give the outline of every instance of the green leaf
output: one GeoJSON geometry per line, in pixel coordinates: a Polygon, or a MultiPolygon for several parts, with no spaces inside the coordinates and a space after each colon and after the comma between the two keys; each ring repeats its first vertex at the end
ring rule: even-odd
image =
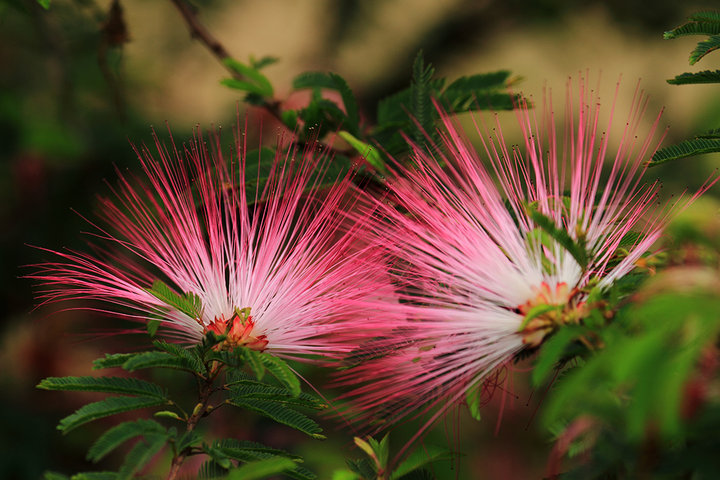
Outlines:
{"type": "Polygon", "coordinates": [[[271,96],[269,95],[265,95],[266,91],[263,88],[248,81],[245,81],[232,78],[225,78],[220,81],[220,84],[228,87],[234,89],[256,94],[262,96],[271,96]]]}
{"type": "Polygon", "coordinates": [[[94,360],[93,365],[93,370],[101,369],[118,367],[122,367],[126,361],[134,357],[142,354],[147,352],[140,352],[138,353],[126,353],[110,354],[106,354],[104,358],[94,360]]]}
{"type": "Polygon", "coordinates": [[[46,480],[70,480],[70,477],[66,476],[66,475],[51,471],[46,471],[43,475],[43,479],[46,480]]]}
{"type": "Polygon", "coordinates": [[[709,53],[720,48],[720,35],[713,35],[706,40],[698,43],[695,49],[690,53],[689,63],[692,65],[696,63],[702,58],[709,53]]]}
{"type": "Polygon", "coordinates": [[[459,78],[446,88],[439,97],[440,102],[450,112],[457,113],[475,109],[474,107],[481,109],[514,109],[513,96],[504,91],[507,87],[506,82],[510,76],[510,71],[499,71],[459,78]]]}
{"type": "Polygon", "coordinates": [[[679,26],[669,31],[664,32],[663,37],[667,40],[689,35],[715,35],[720,34],[720,22],[715,22],[700,21],[696,22],[689,22],[679,26]]]}
{"type": "Polygon", "coordinates": [[[720,70],[711,71],[709,70],[693,73],[685,73],[678,75],[673,79],[668,79],[667,83],[676,85],[693,84],[720,83],[720,70]]]}
{"type": "Polygon", "coordinates": [[[253,69],[259,70],[265,67],[273,64],[279,61],[279,57],[268,56],[264,56],[259,59],[254,59],[251,55],[250,60],[250,64],[253,69]]]}
{"type": "Polygon", "coordinates": [[[300,382],[296,375],[284,360],[270,354],[266,353],[259,355],[260,360],[268,371],[284,386],[296,397],[300,395],[301,391],[300,382]]]}
{"type": "MultiPolygon", "coordinates": [[[[237,73],[249,79],[252,83],[248,84],[253,86],[253,90],[247,90],[265,97],[272,97],[273,93],[273,89],[272,85],[265,75],[261,74],[258,69],[244,64],[243,63],[231,58],[226,58],[222,61],[225,65],[237,73]]],[[[222,82],[224,83],[234,79],[227,79],[222,82]]]]}
{"type": "Polygon", "coordinates": [[[206,375],[207,371],[202,359],[194,348],[187,348],[179,345],[168,343],[161,340],[152,342],[156,348],[184,360],[188,365],[192,365],[193,372],[198,372],[206,375]]]}
{"type": "Polygon", "coordinates": [[[229,473],[227,480],[254,480],[266,478],[295,468],[295,464],[292,460],[282,457],[274,457],[247,463],[229,473]]]}
{"type": "Polygon", "coordinates": [[[37,3],[41,6],[46,10],[48,10],[50,7],[51,0],[37,0],[37,3]]]}
{"type": "Polygon", "coordinates": [[[483,386],[483,382],[477,382],[466,391],[466,403],[468,407],[469,412],[472,418],[478,421],[482,420],[480,409],[480,405],[481,393],[483,386]]]}
{"type": "Polygon", "coordinates": [[[162,399],[166,399],[166,394],[160,386],[140,379],[124,377],[50,377],[43,380],[37,385],[37,388],[48,390],[75,391],[87,391],[113,393],[132,395],[143,395],[162,399]]]}
{"type": "Polygon", "coordinates": [[[76,474],[72,476],[70,480],[115,480],[118,478],[118,474],[115,472],[110,472],[105,471],[101,472],[85,472],[76,474]]]}
{"type": "Polygon", "coordinates": [[[345,80],[341,76],[331,72],[329,75],[333,81],[335,86],[334,89],[340,93],[346,113],[347,119],[343,126],[350,132],[355,135],[359,135],[359,123],[360,121],[359,110],[355,96],[345,80]]]}
{"type": "Polygon", "coordinates": [[[499,71],[468,76],[460,77],[453,82],[444,90],[444,94],[457,92],[468,93],[474,92],[479,90],[498,89],[502,89],[506,87],[506,82],[510,76],[510,72],[506,70],[499,71]]]}
{"type": "Polygon", "coordinates": [[[385,468],[389,459],[389,448],[390,444],[389,439],[389,434],[386,434],[379,443],[378,441],[371,437],[368,437],[368,441],[370,445],[371,445],[380,465],[385,468]]]}
{"type": "Polygon", "coordinates": [[[346,131],[340,131],[339,136],[349,143],[363,158],[379,172],[382,174],[387,174],[387,169],[384,161],[376,148],[358,139],[348,132],[346,131]]]}
{"type": "Polygon", "coordinates": [[[200,434],[194,431],[183,433],[177,441],[175,446],[176,452],[181,452],[186,449],[190,447],[194,446],[202,440],[200,434]]]}
{"type": "Polygon", "coordinates": [[[530,321],[536,318],[554,310],[561,311],[564,305],[547,304],[540,304],[532,307],[524,317],[522,323],[517,331],[522,332],[526,327],[530,321]]]}
{"type": "Polygon", "coordinates": [[[449,459],[452,459],[454,455],[450,450],[439,446],[427,445],[414,451],[401,463],[397,466],[390,476],[390,480],[396,480],[407,474],[420,468],[432,462],[449,459]]]}
{"type": "Polygon", "coordinates": [[[659,150],[654,154],[649,165],[654,166],[669,161],[692,156],[700,154],[720,152],[720,139],[697,138],[683,141],[678,144],[666,147],[659,150]]]}
{"type": "Polygon", "coordinates": [[[335,470],[331,480],[363,480],[357,473],[351,471],[343,470],[335,470]]]}
{"type": "Polygon", "coordinates": [[[536,387],[542,384],[547,378],[556,366],[559,365],[567,348],[577,337],[581,328],[573,326],[564,326],[543,342],[532,372],[532,384],[536,387]]]}
{"type": "Polygon", "coordinates": [[[248,399],[234,399],[229,401],[230,404],[256,412],[280,423],[302,432],[316,439],[322,439],[327,438],[321,434],[322,430],[318,424],[306,416],[292,409],[286,407],[277,403],[262,400],[248,399]]]}
{"type": "Polygon", "coordinates": [[[249,461],[267,458],[274,456],[283,456],[300,462],[302,458],[283,450],[269,447],[259,443],[245,440],[229,439],[223,439],[214,442],[214,447],[221,450],[227,456],[233,459],[241,461],[249,461]]]}
{"type": "Polygon", "coordinates": [[[132,371],[149,368],[169,368],[182,370],[194,373],[197,371],[195,362],[182,357],[177,357],[166,352],[149,351],[136,355],[129,359],[123,364],[123,368],[128,371],[132,371]]]}
{"type": "Polygon", "coordinates": [[[180,295],[175,292],[166,284],[159,279],[154,281],[152,287],[145,290],[149,293],[168,305],[178,310],[188,316],[195,319],[201,317],[202,307],[202,303],[200,297],[193,293],[188,292],[180,295]]]}
{"type": "Polygon", "coordinates": [[[160,405],[167,403],[164,399],[155,397],[110,397],[104,400],[85,405],[72,414],[62,419],[58,425],[58,429],[66,433],[84,424],[97,419],[128,411],[160,405]]]}
{"type": "Polygon", "coordinates": [[[588,266],[588,255],[584,246],[572,239],[565,229],[557,227],[553,220],[540,212],[532,206],[528,206],[527,210],[531,218],[535,224],[547,233],[571,254],[583,271],[588,266]]]}
{"type": "Polygon", "coordinates": [[[213,461],[225,469],[230,469],[233,465],[230,459],[227,455],[223,453],[221,449],[218,449],[211,445],[203,444],[203,450],[206,454],[210,456],[213,461]]]}
{"type": "Polygon", "coordinates": [[[130,421],[122,423],[108,430],[100,437],[95,442],[88,451],[86,458],[95,463],[102,459],[109,453],[127,441],[138,436],[153,435],[153,434],[166,435],[167,439],[167,431],[162,425],[152,420],[140,419],[136,421],[130,421]]]}
{"type": "Polygon", "coordinates": [[[145,438],[138,441],[127,455],[123,464],[118,473],[117,480],[130,480],[165,446],[167,439],[167,435],[147,435],[145,438]]]}
{"type": "Polygon", "coordinates": [[[146,328],[148,333],[150,337],[154,337],[161,323],[161,321],[157,319],[151,319],[149,320],[148,320],[146,328]]]}
{"type": "Polygon", "coordinates": [[[304,393],[300,393],[297,396],[289,390],[282,388],[269,385],[259,382],[251,380],[239,380],[228,385],[230,388],[230,395],[231,399],[238,399],[247,398],[260,399],[283,403],[287,405],[300,406],[320,410],[328,407],[328,405],[322,402],[317,398],[311,395],[304,393]]]}
{"type": "Polygon", "coordinates": [[[247,348],[242,348],[237,350],[244,358],[245,360],[250,366],[256,376],[260,381],[264,377],[265,371],[265,365],[261,358],[264,355],[260,352],[247,348]]]}
{"type": "Polygon", "coordinates": [[[167,410],[162,410],[164,411],[159,411],[154,413],[153,416],[160,418],[170,418],[175,420],[184,421],[186,420],[179,416],[176,412],[167,410]]]}
{"type": "Polygon", "coordinates": [[[435,71],[431,64],[425,65],[422,50],[420,50],[417,55],[413,64],[413,74],[410,95],[411,115],[418,124],[414,125],[412,138],[417,145],[423,145],[425,138],[425,134],[432,134],[434,129],[435,111],[432,103],[433,85],[431,81],[435,71]]]}
{"type": "Polygon", "coordinates": [[[696,138],[708,138],[710,139],[715,138],[720,139],[720,128],[716,129],[712,129],[702,134],[696,136],[696,138]]]}
{"type": "Polygon", "coordinates": [[[716,23],[720,23],[720,11],[701,11],[693,13],[689,16],[689,20],[700,22],[705,21],[716,23]]]}
{"type": "Polygon", "coordinates": [[[329,74],[322,72],[304,72],[295,77],[292,84],[293,89],[299,90],[300,89],[336,89],[336,82],[329,74]]]}

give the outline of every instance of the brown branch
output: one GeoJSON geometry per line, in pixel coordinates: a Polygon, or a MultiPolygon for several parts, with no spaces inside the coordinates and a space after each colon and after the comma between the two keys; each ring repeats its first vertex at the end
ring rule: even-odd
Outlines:
{"type": "MultiPolygon", "coordinates": [[[[198,19],[196,10],[184,0],[170,0],[175,6],[185,21],[190,31],[191,37],[201,42],[223,65],[233,77],[240,80],[244,79],[240,74],[225,64],[224,60],[232,57],[224,46],[209,31],[198,19]]],[[[282,123],[279,101],[272,100],[266,101],[261,105],[265,110],[282,123]]]]}

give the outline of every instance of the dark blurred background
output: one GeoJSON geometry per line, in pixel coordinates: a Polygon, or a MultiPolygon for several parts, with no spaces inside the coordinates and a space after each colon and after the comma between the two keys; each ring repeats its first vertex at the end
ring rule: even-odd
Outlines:
{"type": "MultiPolygon", "coordinates": [[[[35,479],[47,468],[69,473],[96,468],[83,460],[85,450],[107,424],[97,422],[63,437],[55,428],[58,420],[89,399],[81,395],[38,391],[34,387],[42,377],[89,374],[91,361],[103,352],[144,348],[146,338],[105,335],[118,325],[115,320],[61,306],[36,306],[31,282],[21,277],[50,256],[32,246],[54,249],[83,247],[89,227],[79,214],[92,218],[96,195],[107,193],[116,168],[133,170],[138,165],[130,144],[150,141],[151,125],[164,133],[167,121],[179,141],[190,136],[193,126],[232,125],[240,95],[218,84],[228,73],[204,47],[190,38],[186,25],[170,1],[121,0],[122,13],[111,14],[111,1],[54,0],[46,11],[33,0],[0,0],[0,301],[5,306],[0,323],[0,479],[35,479]]],[[[289,98],[292,78],[305,70],[332,70],[345,77],[358,96],[365,116],[371,120],[378,100],[408,85],[414,55],[421,47],[440,75],[448,78],[507,68],[522,78],[517,89],[540,96],[544,85],[553,87],[562,100],[567,77],[586,70],[612,92],[618,76],[624,77],[620,103],[629,102],[638,78],[651,97],[648,122],[661,107],[667,107],[662,122],[672,126],[665,144],[674,143],[711,126],[720,126],[720,89],[713,86],[669,86],[664,80],[682,72],[717,68],[718,57],[711,55],[693,68],[686,61],[698,38],[664,41],[661,33],[683,22],[688,13],[718,5],[714,2],[615,0],[610,1],[452,0],[288,0],[244,1],[196,1],[200,19],[236,59],[274,55],[281,60],[265,70],[280,101],[289,98]]],[[[498,433],[494,434],[501,394],[486,410],[484,422],[471,422],[464,412],[439,424],[426,440],[458,446],[466,455],[457,461],[437,465],[438,478],[541,478],[550,444],[545,434],[534,428],[533,416],[544,392],[530,392],[522,372],[514,372],[513,391],[498,433]]],[[[350,449],[352,432],[330,420],[322,420],[331,437],[323,443],[303,440],[282,430],[264,428],[259,420],[227,417],[216,420],[213,428],[228,430],[243,438],[263,438],[271,445],[285,447],[308,457],[306,466],[325,478],[344,465],[343,456],[361,456],[350,449]]],[[[701,183],[719,163],[717,157],[700,158],[651,170],[672,192],[701,183]]],[[[251,121],[264,120],[264,137],[273,137],[280,127],[257,111],[248,111],[251,121]]],[[[392,435],[397,449],[412,435],[411,426],[392,435]]],[[[322,386],[324,373],[306,369],[309,377],[322,386]]],[[[103,467],[116,468],[118,459],[110,458],[103,467]]]]}

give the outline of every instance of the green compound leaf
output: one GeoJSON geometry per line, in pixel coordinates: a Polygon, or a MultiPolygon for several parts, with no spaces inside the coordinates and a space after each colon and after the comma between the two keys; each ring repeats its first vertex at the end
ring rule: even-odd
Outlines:
{"type": "Polygon", "coordinates": [[[265,371],[265,365],[261,358],[264,355],[260,352],[247,348],[242,348],[237,350],[243,357],[257,377],[259,381],[264,377],[265,371]]]}
{"type": "Polygon", "coordinates": [[[165,391],[158,385],[139,379],[123,377],[50,377],[41,381],[37,386],[37,388],[48,390],[75,391],[87,391],[135,395],[143,395],[158,398],[163,400],[167,397],[165,391]]]}
{"type": "Polygon", "coordinates": [[[334,73],[329,73],[330,77],[335,85],[334,89],[340,93],[347,116],[347,121],[343,126],[350,132],[355,135],[359,135],[359,123],[360,119],[357,101],[352,91],[345,80],[341,76],[334,73]]]}
{"type": "Polygon", "coordinates": [[[248,463],[230,472],[226,480],[254,480],[263,479],[295,468],[295,464],[292,460],[282,457],[274,457],[266,459],[260,460],[248,463]]]}
{"type": "Polygon", "coordinates": [[[141,355],[148,352],[140,352],[138,353],[126,353],[110,354],[106,354],[104,358],[97,359],[93,361],[93,369],[95,370],[109,368],[121,367],[130,359],[136,356],[141,355]]]}
{"type": "Polygon", "coordinates": [[[321,434],[322,430],[317,423],[306,416],[294,410],[277,403],[262,400],[250,399],[234,399],[227,402],[233,405],[251,410],[267,417],[277,422],[288,426],[304,433],[316,439],[322,439],[327,438],[321,434]]]}
{"type": "Polygon", "coordinates": [[[548,234],[570,253],[584,271],[588,264],[588,254],[584,246],[580,243],[571,238],[566,230],[558,227],[552,219],[538,211],[535,207],[528,206],[528,212],[534,223],[548,234]]]}
{"type": "Polygon", "coordinates": [[[259,399],[272,401],[288,405],[299,406],[318,410],[327,408],[328,404],[322,403],[320,399],[306,393],[300,393],[296,395],[288,389],[274,386],[251,380],[240,380],[229,384],[231,399],[259,399]]]}
{"type": "Polygon", "coordinates": [[[155,280],[152,287],[145,290],[149,293],[166,304],[178,310],[191,318],[200,318],[202,310],[202,303],[200,297],[192,293],[186,293],[179,295],[161,280],[155,280]]]}
{"type": "Polygon", "coordinates": [[[387,174],[387,169],[378,149],[354,137],[350,132],[345,131],[341,131],[337,134],[346,141],[371,165],[379,172],[383,174],[387,174]]]}
{"type": "Polygon", "coordinates": [[[183,346],[168,343],[162,340],[153,342],[153,345],[159,350],[161,350],[174,356],[181,359],[189,365],[192,365],[194,371],[202,374],[206,374],[207,370],[201,358],[197,353],[195,349],[183,347],[183,346]]]}
{"type": "Polygon", "coordinates": [[[561,362],[568,346],[581,334],[584,328],[577,326],[569,325],[562,328],[549,337],[542,345],[533,369],[532,376],[532,384],[536,387],[541,385],[561,362]]]}
{"type": "Polygon", "coordinates": [[[720,48],[720,35],[713,35],[706,40],[698,43],[696,47],[691,53],[689,59],[690,64],[692,65],[698,62],[702,58],[709,53],[720,48]]]}
{"type": "Polygon", "coordinates": [[[298,397],[301,392],[300,382],[296,375],[284,360],[281,359],[270,354],[265,353],[265,354],[260,355],[260,360],[265,367],[277,380],[291,392],[293,396],[298,397]]]}
{"type": "Polygon", "coordinates": [[[132,371],[149,368],[169,368],[182,370],[194,373],[198,371],[196,369],[197,363],[184,357],[178,357],[166,352],[156,352],[152,351],[136,355],[126,361],[122,366],[126,371],[132,371]]]}
{"type": "Polygon", "coordinates": [[[402,462],[397,466],[390,476],[390,480],[399,480],[404,476],[432,462],[450,459],[454,458],[454,453],[446,448],[432,445],[424,445],[423,447],[416,450],[412,453],[402,462]]]}
{"type": "Polygon", "coordinates": [[[118,474],[115,472],[110,472],[105,471],[101,472],[85,472],[74,475],[69,480],[115,480],[118,478],[118,474]]]}
{"type": "Polygon", "coordinates": [[[272,456],[283,456],[296,461],[302,461],[301,457],[280,449],[271,448],[259,443],[250,441],[233,439],[223,439],[214,442],[213,446],[221,451],[230,458],[241,461],[249,461],[268,458],[272,456]]]}
{"type": "Polygon", "coordinates": [[[323,72],[304,72],[294,78],[292,85],[294,89],[336,89],[336,84],[332,77],[328,74],[323,72]]]}
{"type": "Polygon", "coordinates": [[[138,436],[154,435],[167,435],[166,429],[160,424],[152,420],[141,419],[136,421],[130,421],[122,423],[108,430],[100,437],[95,442],[90,448],[87,454],[87,459],[95,463],[102,459],[109,453],[127,441],[138,436]]]}
{"type": "Polygon", "coordinates": [[[257,94],[263,97],[272,97],[273,93],[273,89],[272,85],[265,75],[262,74],[257,67],[248,66],[243,63],[231,58],[227,58],[222,61],[225,65],[238,74],[248,79],[250,81],[245,81],[237,79],[224,79],[221,83],[227,86],[257,94]]]}
{"type": "MultiPolygon", "coordinates": [[[[214,442],[213,447],[221,452],[229,458],[242,462],[250,462],[279,456],[287,458],[297,462],[301,462],[302,458],[283,450],[271,448],[255,442],[232,439],[224,439],[214,442]]],[[[316,480],[317,476],[312,472],[296,464],[295,468],[284,473],[284,475],[297,480],[316,480]]]]}
{"type": "Polygon", "coordinates": [[[693,73],[684,73],[675,77],[674,79],[668,79],[667,83],[675,85],[692,84],[697,84],[720,83],[720,70],[711,71],[709,70],[693,73]]]}
{"type": "Polygon", "coordinates": [[[65,434],[81,425],[97,419],[133,410],[161,405],[167,403],[165,399],[154,397],[110,397],[104,400],[85,405],[72,414],[62,419],[57,428],[65,434]]]}
{"type": "Polygon", "coordinates": [[[650,162],[650,166],[658,165],[668,161],[684,158],[700,154],[720,152],[720,139],[710,138],[698,138],[683,141],[678,144],[666,147],[659,150],[654,154],[650,162]]]}
{"type": "Polygon", "coordinates": [[[410,99],[411,115],[418,124],[413,127],[412,138],[416,144],[422,145],[425,139],[425,133],[429,134],[433,131],[435,116],[435,112],[432,103],[433,86],[432,79],[435,71],[434,67],[430,64],[425,65],[422,49],[418,53],[413,64],[413,74],[410,92],[410,99]]]}
{"type": "Polygon", "coordinates": [[[701,22],[692,22],[686,23],[664,33],[663,35],[664,39],[674,39],[682,36],[695,35],[715,35],[720,34],[720,22],[711,22],[703,21],[701,22]]]}
{"type": "Polygon", "coordinates": [[[156,435],[148,435],[138,441],[127,455],[123,464],[118,473],[117,480],[130,480],[164,447],[167,441],[167,435],[154,434],[156,435]]]}

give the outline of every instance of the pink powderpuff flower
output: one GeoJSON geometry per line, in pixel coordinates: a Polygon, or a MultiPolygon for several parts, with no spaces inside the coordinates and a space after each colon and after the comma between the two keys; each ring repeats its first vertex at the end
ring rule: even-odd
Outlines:
{"type": "Polygon", "coordinates": [[[72,251],[54,252],[61,260],[40,265],[30,277],[42,282],[44,300],[85,299],[102,302],[110,315],[146,322],[150,319],[161,319],[160,331],[167,337],[184,342],[197,342],[206,332],[227,333],[227,343],[295,358],[308,356],[337,357],[373,335],[386,323],[373,308],[376,303],[389,303],[393,293],[384,262],[373,247],[359,242],[357,233],[365,229],[373,209],[361,208],[364,193],[352,184],[351,173],[322,183],[331,158],[316,148],[277,153],[265,183],[254,193],[248,186],[260,182],[259,156],[249,156],[244,133],[237,127],[233,157],[224,159],[218,133],[210,136],[210,149],[200,132],[179,152],[173,141],[170,151],[156,138],[157,156],[146,147],[136,149],[146,180],[133,179],[121,174],[113,198],[100,198],[100,216],[109,227],[94,234],[104,243],[90,254],[72,251]],[[178,306],[178,296],[184,298],[186,306],[178,306]]]}
{"type": "Polygon", "coordinates": [[[568,84],[564,137],[557,131],[551,97],[544,102],[544,109],[532,109],[524,102],[515,109],[525,145],[507,148],[498,120],[491,131],[483,122],[475,122],[483,149],[474,151],[451,118],[441,112],[443,126],[442,145],[424,149],[415,145],[409,166],[399,166],[398,177],[390,182],[390,192],[396,203],[380,207],[387,220],[375,229],[376,240],[384,245],[388,256],[394,260],[393,276],[399,287],[401,304],[409,320],[401,332],[401,339],[378,339],[355,357],[362,360],[339,377],[338,384],[354,388],[346,396],[356,407],[349,413],[367,421],[374,416],[384,417],[374,424],[378,430],[404,417],[437,408],[426,427],[474,388],[495,381],[493,374],[523,349],[538,347],[546,336],[562,325],[582,321],[588,307],[585,301],[590,287],[606,288],[628,273],[657,240],[671,216],[716,181],[709,181],[696,195],[665,208],[658,206],[658,182],[646,184],[641,181],[662,134],[658,133],[659,114],[646,135],[639,135],[640,121],[648,102],[638,90],[616,151],[610,152],[609,135],[614,122],[615,100],[604,132],[601,126],[599,101],[581,78],[578,105],[572,105],[572,83],[568,84]],[[572,252],[572,247],[548,234],[549,227],[565,232],[575,245],[584,245],[585,252],[572,252]],[[624,255],[616,255],[623,242],[624,255]]]}

